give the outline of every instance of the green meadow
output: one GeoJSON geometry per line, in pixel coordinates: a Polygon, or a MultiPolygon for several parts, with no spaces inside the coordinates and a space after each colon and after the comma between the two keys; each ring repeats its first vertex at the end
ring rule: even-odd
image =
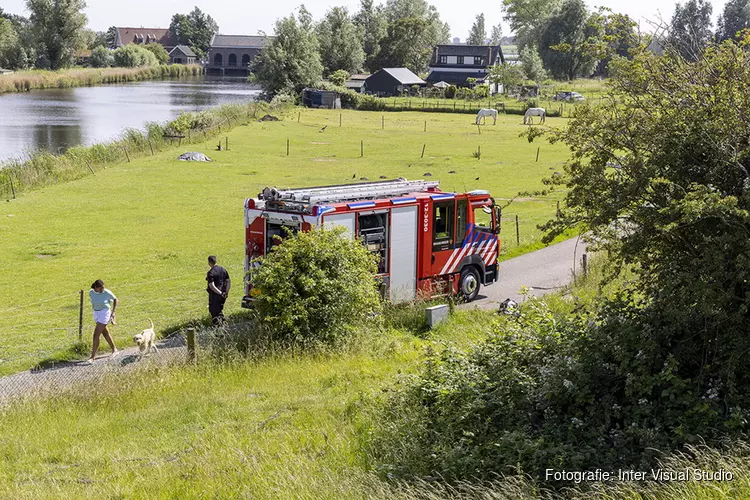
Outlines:
{"type": "MultiPolygon", "coordinates": [[[[496,126],[489,123],[478,129],[471,115],[411,112],[389,113],[294,109],[277,122],[252,122],[221,134],[221,141],[229,150],[216,151],[219,138],[131,158],[132,162],[93,166],[97,174],[21,193],[17,199],[0,204],[0,257],[9,271],[0,276],[0,373],[10,373],[47,359],[69,356],[78,339],[79,289],[87,292],[91,283],[100,277],[121,301],[114,336],[121,346],[153,319],[159,332],[207,317],[205,285],[206,255],[216,254],[234,280],[227,308],[229,314],[240,310],[244,253],[243,200],[255,196],[264,186],[291,187],[396,178],[439,180],[444,191],[488,189],[505,208],[503,220],[503,259],[540,247],[541,234],[536,226],[553,216],[562,191],[549,192],[541,180],[561,170],[568,153],[564,145],[518,137],[525,130],[520,115],[501,115],[496,126]],[[179,153],[193,150],[203,152],[215,160],[209,164],[177,161],[179,153]],[[515,241],[517,215],[519,242],[515,241]]],[[[84,295],[83,338],[88,341],[93,325],[88,297],[84,295]]],[[[549,118],[546,126],[559,127],[566,122],[560,118],[549,118]]]]}

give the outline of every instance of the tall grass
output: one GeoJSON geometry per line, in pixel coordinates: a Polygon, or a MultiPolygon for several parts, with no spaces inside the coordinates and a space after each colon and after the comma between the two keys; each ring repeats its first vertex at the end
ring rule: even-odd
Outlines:
{"type": "Polygon", "coordinates": [[[146,67],[128,68],[80,68],[55,71],[37,70],[17,72],[0,76],[0,93],[23,92],[38,89],[61,88],[69,88],[104,84],[132,82],[171,77],[196,76],[203,73],[203,68],[199,65],[182,65],[177,64],[146,67]]]}
{"type": "Polygon", "coordinates": [[[13,160],[0,164],[0,197],[8,198],[14,194],[41,186],[77,179],[93,173],[97,169],[143,156],[152,154],[175,145],[177,140],[166,136],[182,135],[181,142],[186,144],[195,143],[217,134],[222,128],[226,131],[236,125],[244,124],[267,111],[269,106],[261,101],[242,104],[229,104],[197,113],[186,113],[165,125],[153,122],[147,123],[144,130],[126,129],[118,139],[105,143],[88,146],[76,146],[61,155],[55,155],[47,151],[40,151],[23,160],[13,160]]]}

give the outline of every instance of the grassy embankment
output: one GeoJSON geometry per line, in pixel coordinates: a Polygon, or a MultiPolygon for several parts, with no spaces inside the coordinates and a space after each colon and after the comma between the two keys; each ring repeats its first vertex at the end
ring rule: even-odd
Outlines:
{"type": "MultiPolygon", "coordinates": [[[[148,146],[129,163],[120,149],[118,166],[104,170],[94,163],[96,174],[22,193],[16,200],[0,205],[0,231],[4,236],[0,259],[24,271],[21,284],[15,272],[0,276],[0,333],[3,339],[0,373],[9,373],[71,347],[77,339],[79,289],[87,290],[94,279],[102,278],[121,300],[116,337],[122,341],[154,319],[160,331],[205,315],[205,257],[216,253],[235,281],[227,310],[238,312],[242,288],[244,242],[243,201],[268,186],[297,186],[352,182],[364,177],[377,181],[378,177],[440,180],[444,190],[489,189],[501,204],[521,191],[527,192],[504,210],[504,258],[542,246],[536,225],[553,216],[561,192],[537,196],[532,193],[548,189],[541,181],[560,168],[567,154],[564,145],[532,144],[517,135],[525,129],[517,116],[501,116],[497,126],[484,125],[480,136],[471,118],[464,115],[407,113],[391,114],[345,111],[302,110],[300,123],[296,110],[282,122],[254,122],[221,135],[229,138],[229,151],[215,151],[218,140],[212,138],[198,145],[169,148],[151,157],[148,146]],[[206,164],[177,161],[178,154],[189,150],[203,151],[216,161],[206,164]],[[515,215],[519,217],[520,245],[516,244],[515,215]],[[481,160],[471,156],[481,145],[481,160]],[[364,141],[364,157],[360,157],[360,140],[364,141]],[[290,155],[286,155],[286,140],[290,138],[290,155]],[[535,162],[537,147],[541,147],[539,162],[535,162]]],[[[88,338],[93,325],[86,298],[83,337],[88,338]]],[[[547,125],[559,126],[564,120],[551,118],[547,125]]],[[[88,172],[84,163],[76,175],[88,172]]]]}
{"type": "Polygon", "coordinates": [[[0,93],[17,92],[23,92],[36,89],[67,88],[98,85],[103,84],[131,82],[171,77],[192,76],[202,74],[203,70],[200,65],[183,65],[175,64],[133,68],[78,68],[55,71],[38,70],[26,71],[21,71],[0,76],[0,93]]]}
{"type": "MultiPolygon", "coordinates": [[[[404,330],[376,329],[363,333],[355,348],[332,354],[285,354],[219,365],[205,359],[196,367],[139,371],[140,377],[111,378],[99,385],[47,400],[32,400],[5,408],[0,419],[0,496],[4,498],[311,498],[446,498],[448,491],[437,484],[393,485],[374,474],[366,453],[369,433],[375,424],[377,401],[398,376],[418,371],[424,348],[465,347],[483,337],[494,321],[492,313],[463,310],[435,330],[427,340],[404,330]]],[[[672,499],[747,498],[750,493],[748,452],[736,446],[730,455],[703,450],[697,458],[678,458],[667,465],[674,470],[701,466],[707,470],[723,468],[735,472],[735,481],[728,483],[594,484],[596,493],[576,494],[579,498],[657,498],[672,499]]],[[[488,485],[463,485],[464,498],[536,498],[540,489],[520,477],[488,485]]],[[[594,278],[580,283],[573,295],[592,301],[597,288],[594,278]]],[[[569,303],[558,297],[552,302],[559,313],[570,309],[569,303]]]]}

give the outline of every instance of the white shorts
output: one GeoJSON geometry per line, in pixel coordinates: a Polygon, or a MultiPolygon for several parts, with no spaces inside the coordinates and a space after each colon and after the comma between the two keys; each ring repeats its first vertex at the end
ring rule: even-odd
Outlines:
{"type": "Polygon", "coordinates": [[[94,310],[94,322],[102,324],[108,324],[111,318],[111,309],[105,309],[98,311],[94,310]]]}

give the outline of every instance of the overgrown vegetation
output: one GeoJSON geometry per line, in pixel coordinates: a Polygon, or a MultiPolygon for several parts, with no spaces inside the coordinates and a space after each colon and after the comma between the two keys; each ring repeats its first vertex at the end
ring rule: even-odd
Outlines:
{"type": "Polygon", "coordinates": [[[360,242],[344,237],[344,227],[326,230],[316,230],[288,235],[282,245],[276,245],[268,255],[261,259],[250,273],[250,279],[257,294],[254,305],[259,325],[269,331],[274,339],[286,343],[307,346],[339,344],[352,333],[355,327],[363,324],[380,312],[381,307],[378,289],[373,276],[377,270],[376,258],[360,242]]]}
{"type": "Polygon", "coordinates": [[[610,257],[615,269],[633,269],[632,280],[620,283],[616,293],[591,305],[556,314],[541,303],[527,304],[519,315],[495,325],[492,335],[467,352],[445,350],[429,355],[420,375],[408,381],[387,400],[374,450],[383,471],[403,477],[441,476],[454,480],[520,472],[542,479],[546,468],[573,470],[616,469],[646,470],[655,465],[658,454],[746,436],[750,411],[750,380],[745,368],[750,350],[748,238],[750,231],[750,178],[747,158],[750,123],[742,110],[748,107],[750,74],[745,42],[709,47],[701,60],[692,64],[677,56],[658,57],[643,52],[631,62],[620,60],[615,67],[612,99],[600,108],[582,107],[566,129],[554,137],[571,146],[572,158],[566,165],[568,193],[563,217],[549,222],[550,236],[572,225],[583,225],[610,257]],[[712,100],[705,99],[706,88],[711,88],[712,100]]]}

